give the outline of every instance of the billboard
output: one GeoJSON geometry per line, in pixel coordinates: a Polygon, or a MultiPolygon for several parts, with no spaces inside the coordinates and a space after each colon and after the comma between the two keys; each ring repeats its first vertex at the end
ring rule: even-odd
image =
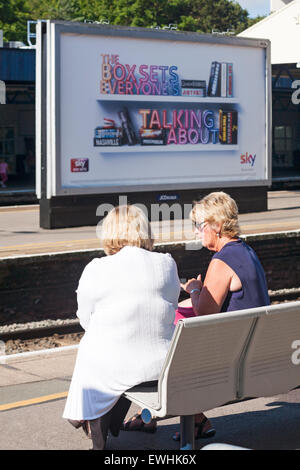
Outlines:
{"type": "MultiPolygon", "coordinates": [[[[39,129],[45,127],[47,171],[47,197],[68,194],[93,194],[153,190],[205,188],[239,186],[268,185],[270,181],[270,70],[268,41],[141,29],[56,22],[47,21],[47,40],[43,42],[41,24],[38,30],[39,68],[37,72],[42,89],[37,93],[40,118],[44,123],[37,124],[39,129]],[[43,99],[47,102],[42,113],[43,99]]],[[[42,155],[42,137],[37,155],[42,155]]]]}

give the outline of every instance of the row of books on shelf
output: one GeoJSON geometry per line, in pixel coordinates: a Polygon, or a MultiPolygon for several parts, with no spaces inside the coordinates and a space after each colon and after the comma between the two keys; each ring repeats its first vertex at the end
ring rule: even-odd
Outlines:
{"type": "Polygon", "coordinates": [[[237,144],[238,132],[238,111],[227,111],[219,110],[219,142],[224,145],[233,145],[237,144]]]}
{"type": "Polygon", "coordinates": [[[188,97],[206,97],[207,95],[206,81],[204,80],[186,80],[182,79],[181,82],[181,96],[188,97]]]}
{"type": "Polygon", "coordinates": [[[180,84],[181,90],[177,90],[179,94],[184,97],[197,97],[201,98],[206,97],[212,97],[233,98],[233,63],[230,63],[213,61],[211,65],[210,74],[207,86],[207,80],[197,79],[181,79],[180,84]]]}
{"type": "Polygon", "coordinates": [[[208,82],[208,86],[206,86],[206,80],[181,80],[181,95],[184,96],[212,97],[233,98],[233,63],[218,62],[214,61],[211,65],[209,81],[208,82]]]}
{"type": "MultiPolygon", "coordinates": [[[[128,108],[123,108],[118,114],[121,122],[121,126],[117,126],[114,120],[105,118],[103,126],[96,127],[94,134],[94,146],[98,147],[109,146],[134,145],[139,144],[143,146],[150,145],[166,145],[167,141],[167,134],[165,128],[154,129],[140,128],[138,137],[137,137],[127,109],[128,108]]],[[[221,109],[219,111],[219,142],[224,145],[229,144],[237,144],[238,132],[238,112],[233,110],[225,111],[221,109]]]]}
{"type": "Polygon", "coordinates": [[[207,87],[206,80],[181,80],[181,96],[202,97],[212,97],[233,98],[233,63],[218,62],[214,61],[211,65],[209,81],[207,87]]]}
{"type": "Polygon", "coordinates": [[[233,98],[233,64],[231,63],[219,62],[215,61],[211,63],[211,68],[209,81],[207,94],[211,97],[233,98]]]}
{"type": "Polygon", "coordinates": [[[127,132],[123,128],[107,129],[99,127],[95,129],[94,146],[118,146],[127,144],[130,145],[134,145],[138,143],[141,145],[166,145],[166,129],[149,129],[141,128],[139,131],[139,139],[130,137],[128,139],[127,132]]]}

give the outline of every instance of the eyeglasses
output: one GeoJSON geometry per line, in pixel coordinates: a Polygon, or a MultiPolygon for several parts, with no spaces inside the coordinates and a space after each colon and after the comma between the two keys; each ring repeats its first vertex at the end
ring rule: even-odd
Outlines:
{"type": "Polygon", "coordinates": [[[204,229],[204,224],[205,226],[206,221],[204,221],[200,223],[199,223],[195,221],[193,221],[194,226],[196,230],[201,231],[204,229]]]}

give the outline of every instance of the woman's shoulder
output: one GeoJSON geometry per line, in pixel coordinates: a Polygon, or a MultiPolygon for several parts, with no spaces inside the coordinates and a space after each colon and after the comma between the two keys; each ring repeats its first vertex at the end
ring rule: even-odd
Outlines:
{"type": "Polygon", "coordinates": [[[102,257],[97,257],[92,259],[87,265],[88,266],[93,267],[93,268],[97,267],[104,262],[106,262],[104,261],[110,258],[108,256],[104,256],[102,257]]]}
{"type": "Polygon", "coordinates": [[[217,252],[213,255],[213,258],[217,258],[221,259],[223,256],[227,256],[231,254],[231,253],[235,254],[233,255],[237,257],[239,252],[243,252],[245,248],[247,246],[243,240],[239,238],[228,242],[217,252]]]}
{"type": "Polygon", "coordinates": [[[140,256],[149,257],[153,259],[162,260],[169,260],[173,259],[170,253],[163,253],[155,250],[151,251],[146,249],[134,246],[125,246],[119,253],[130,257],[135,255],[136,256],[140,256]]]}
{"type": "Polygon", "coordinates": [[[132,257],[137,257],[144,260],[144,262],[155,265],[161,265],[165,269],[170,269],[175,268],[176,264],[173,258],[170,253],[163,253],[155,250],[153,251],[147,250],[143,248],[131,247],[127,250],[126,247],[121,250],[126,257],[127,255],[129,259],[132,257]]]}
{"type": "Polygon", "coordinates": [[[151,251],[153,252],[149,252],[153,258],[154,259],[155,259],[159,262],[165,263],[167,264],[171,264],[175,262],[171,254],[169,253],[164,253],[156,251],[151,251]]]}
{"type": "Polygon", "coordinates": [[[164,253],[156,251],[150,251],[142,248],[134,247],[125,247],[114,255],[101,257],[92,259],[86,266],[84,270],[85,274],[91,274],[96,271],[100,271],[103,269],[107,269],[111,264],[111,268],[117,264],[123,264],[126,257],[129,261],[136,257],[139,258],[145,258],[151,263],[157,264],[161,264],[165,266],[171,266],[176,265],[175,261],[170,253],[164,253]]]}
{"type": "Polygon", "coordinates": [[[92,274],[93,272],[97,271],[102,268],[107,261],[106,260],[110,257],[104,256],[103,257],[95,258],[92,259],[85,267],[83,271],[83,274],[88,275],[88,274],[92,274]]]}

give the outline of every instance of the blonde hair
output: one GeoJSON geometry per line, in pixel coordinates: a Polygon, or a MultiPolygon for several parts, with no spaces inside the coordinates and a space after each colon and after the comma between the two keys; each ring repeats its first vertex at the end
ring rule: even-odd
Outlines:
{"type": "Polygon", "coordinates": [[[236,203],[226,192],[212,192],[199,201],[195,203],[190,215],[191,218],[194,222],[207,221],[213,229],[219,222],[222,226],[220,235],[226,236],[230,238],[234,238],[240,236],[240,229],[238,221],[238,208],[236,203]]]}
{"type": "Polygon", "coordinates": [[[132,205],[123,205],[112,209],[104,219],[102,225],[101,238],[104,250],[107,255],[111,255],[116,253],[126,246],[136,246],[151,251],[153,247],[154,240],[153,238],[150,224],[143,211],[139,207],[132,205]]]}

